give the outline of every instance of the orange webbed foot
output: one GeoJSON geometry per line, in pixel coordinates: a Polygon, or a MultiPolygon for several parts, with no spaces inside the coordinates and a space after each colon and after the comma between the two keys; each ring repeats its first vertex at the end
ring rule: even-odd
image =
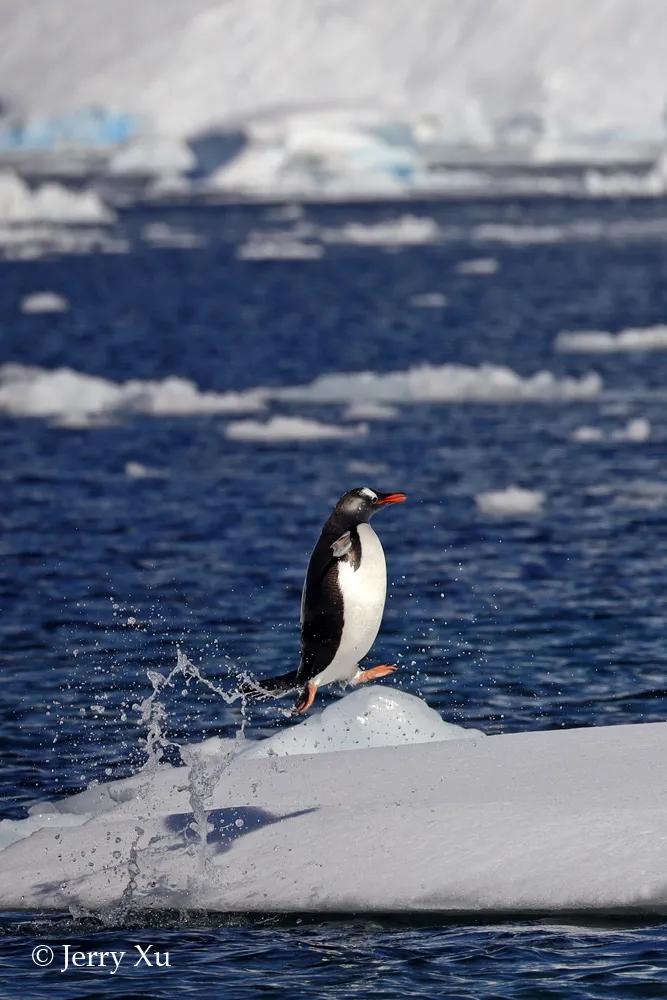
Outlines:
{"type": "Polygon", "coordinates": [[[312,705],[315,699],[317,691],[317,685],[311,681],[312,682],[308,682],[301,695],[294,707],[294,714],[301,715],[305,714],[312,705]]]}
{"type": "Polygon", "coordinates": [[[351,683],[356,685],[365,683],[390,675],[398,669],[395,665],[382,664],[367,670],[359,671],[353,678],[351,683]]]}

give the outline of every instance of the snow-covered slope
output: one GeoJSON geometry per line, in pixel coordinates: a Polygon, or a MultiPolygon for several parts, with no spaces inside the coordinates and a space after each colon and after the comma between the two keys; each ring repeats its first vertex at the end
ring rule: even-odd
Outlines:
{"type": "Polygon", "coordinates": [[[50,806],[37,807],[26,821],[0,823],[0,906],[13,909],[106,908],[188,908],[228,911],[353,911],[667,913],[667,793],[662,775],[667,742],[667,724],[653,724],[487,737],[447,725],[418,699],[387,688],[372,688],[349,695],[318,716],[268,741],[216,740],[183,749],[185,768],[155,767],[124,781],[99,786],[50,806]]]}
{"type": "Polygon", "coordinates": [[[148,128],[177,136],[190,135],[219,122],[237,122],[281,108],[338,107],[380,111],[387,120],[420,122],[421,133],[445,142],[467,142],[482,146],[526,142],[550,157],[565,145],[655,142],[662,140],[667,81],[667,23],[663,0],[564,0],[556,6],[549,0],[485,0],[336,0],[113,0],[0,0],[3,40],[0,56],[0,96],[17,109],[32,113],[71,111],[96,105],[142,116],[148,128]]]}

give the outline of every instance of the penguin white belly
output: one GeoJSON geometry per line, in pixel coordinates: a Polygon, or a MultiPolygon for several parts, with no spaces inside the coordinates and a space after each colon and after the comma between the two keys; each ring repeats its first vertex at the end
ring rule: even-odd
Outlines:
{"type": "Polygon", "coordinates": [[[317,685],[349,681],[357,671],[357,664],[370,650],[378,634],[383,614],[386,596],[386,563],[383,549],[378,537],[369,524],[363,523],[357,527],[362,552],[356,572],[349,561],[340,561],[338,568],[338,581],[343,603],[343,627],[339,647],[333,660],[314,680],[317,685]]]}

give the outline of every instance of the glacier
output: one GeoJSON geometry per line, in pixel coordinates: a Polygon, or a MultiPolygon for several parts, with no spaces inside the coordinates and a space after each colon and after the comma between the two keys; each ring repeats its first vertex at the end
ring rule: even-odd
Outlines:
{"type": "MultiPolygon", "coordinates": [[[[384,182],[398,186],[415,171],[414,144],[439,160],[457,159],[457,150],[487,152],[537,162],[655,159],[664,144],[664,114],[667,80],[663,56],[667,43],[667,22],[661,0],[591,0],[587,5],[565,0],[556,8],[546,0],[517,5],[513,0],[423,0],[418,6],[405,0],[337,0],[287,0],[279,5],[266,0],[146,0],[141,4],[123,0],[32,0],[31,4],[0,0],[4,46],[0,58],[0,95],[7,110],[7,136],[30,135],[31,121],[42,145],[52,136],[89,135],[91,144],[137,140],[141,134],[179,139],[201,135],[211,130],[245,132],[252,140],[233,168],[244,185],[264,187],[266,179],[288,174],[327,146],[326,164],[342,158],[364,187],[364,172],[378,162],[384,182]],[[384,125],[368,129],[369,118],[384,125]]],[[[120,164],[140,162],[141,142],[120,164]]],[[[148,160],[162,159],[161,147],[149,143],[148,160]]],[[[604,187],[604,179],[594,173],[588,178],[593,189],[604,187]]],[[[223,169],[217,180],[223,186],[231,181],[223,169]]]]}
{"type": "Polygon", "coordinates": [[[94,911],[111,923],[139,910],[203,910],[223,912],[504,914],[521,913],[607,915],[667,913],[667,793],[660,777],[667,744],[667,724],[659,723],[488,736],[446,723],[419,698],[391,688],[374,686],[342,698],[319,713],[264,740],[214,739],[180,748],[184,766],[151,763],[133,777],[90,787],[78,795],[34,806],[25,820],[0,822],[0,902],[5,909],[94,911]]]}

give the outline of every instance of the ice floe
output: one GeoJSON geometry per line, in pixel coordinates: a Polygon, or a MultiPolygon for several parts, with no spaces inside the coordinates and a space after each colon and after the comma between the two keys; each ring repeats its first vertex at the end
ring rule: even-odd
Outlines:
{"type": "Polygon", "coordinates": [[[18,175],[10,171],[1,171],[0,176],[0,223],[16,225],[30,223],[95,224],[112,222],[115,217],[114,213],[102,200],[97,193],[91,190],[74,190],[53,182],[45,183],[33,189],[18,175]]]}
{"type": "Polygon", "coordinates": [[[461,261],[456,267],[456,272],[462,275],[479,276],[493,275],[498,272],[500,266],[498,261],[493,258],[477,258],[461,261]]]}
{"type": "Polygon", "coordinates": [[[55,417],[74,426],[83,419],[118,415],[124,413],[142,413],[156,416],[231,413],[261,410],[264,399],[258,391],[219,393],[201,390],[191,381],[177,377],[156,380],[117,382],[98,376],[84,374],[67,368],[49,369],[12,364],[0,365],[0,412],[17,417],[55,417]]]}
{"type": "Polygon", "coordinates": [[[232,440],[269,443],[293,441],[310,441],[359,438],[368,434],[368,425],[363,423],[350,427],[335,425],[298,416],[275,416],[266,421],[249,420],[233,421],[227,424],[225,431],[227,437],[232,440]]]}
{"type": "Polygon", "coordinates": [[[29,293],[21,299],[20,306],[22,312],[26,314],[58,313],[67,311],[69,308],[69,303],[65,297],[54,292],[46,291],[29,293]]]}
{"type": "Polygon", "coordinates": [[[337,228],[331,227],[320,229],[319,236],[325,243],[355,244],[365,246],[416,246],[437,242],[441,237],[440,227],[432,218],[406,214],[396,218],[374,223],[349,222],[337,228]]]}
{"type": "Polygon", "coordinates": [[[440,309],[446,307],[448,303],[447,297],[443,293],[437,292],[431,292],[419,293],[412,296],[409,301],[414,308],[423,309],[440,309]]]}
{"type": "Polygon", "coordinates": [[[476,505],[482,514],[500,517],[508,516],[535,515],[541,513],[547,496],[541,491],[527,489],[515,486],[511,486],[504,489],[485,492],[475,495],[476,505]]]}
{"type": "Polygon", "coordinates": [[[349,420],[371,420],[369,421],[394,419],[398,416],[400,411],[395,407],[385,404],[362,400],[362,401],[351,403],[345,410],[343,414],[344,419],[349,420]]]}
{"type": "Polygon", "coordinates": [[[237,256],[240,260],[255,261],[278,260],[316,260],[322,257],[324,253],[323,247],[315,242],[308,242],[288,233],[256,233],[249,234],[245,242],[238,247],[237,256]]]}
{"type": "Polygon", "coordinates": [[[556,349],[563,352],[589,353],[642,352],[667,350],[667,324],[659,324],[641,328],[628,328],[616,333],[604,331],[562,331],[556,339],[556,349]]]}
{"type": "Polygon", "coordinates": [[[310,384],[271,391],[278,398],[294,401],[317,403],[354,403],[359,400],[390,404],[399,403],[501,402],[554,401],[585,399],[597,396],[602,389],[602,379],[594,373],[578,378],[559,378],[550,372],[542,371],[530,376],[522,376],[509,367],[486,364],[477,367],[457,364],[434,365],[424,364],[408,369],[385,373],[367,372],[334,373],[321,376],[310,384]]]}
{"type": "Polygon", "coordinates": [[[125,465],[124,470],[126,477],[133,479],[155,479],[166,478],[168,474],[166,470],[151,466],[146,465],[137,461],[128,461],[125,465]]]}
{"type": "Polygon", "coordinates": [[[323,711],[264,740],[215,739],[181,748],[184,766],[150,764],[130,778],[93,786],[77,795],[33,806],[27,819],[1,822],[0,906],[14,910],[62,910],[85,907],[113,922],[139,910],[206,910],[223,912],[366,913],[519,914],[523,913],[609,915],[667,914],[667,891],[665,887],[667,800],[661,768],[667,748],[667,727],[664,723],[488,736],[446,724],[420,700],[387,686],[356,691],[323,711]],[[361,864],[356,845],[380,844],[370,864],[361,864]]]}
{"type": "Polygon", "coordinates": [[[638,417],[629,419],[624,426],[614,428],[608,432],[599,427],[585,425],[575,429],[571,436],[572,440],[581,443],[595,443],[609,441],[616,442],[643,443],[649,440],[651,436],[651,423],[645,418],[638,417]]]}

